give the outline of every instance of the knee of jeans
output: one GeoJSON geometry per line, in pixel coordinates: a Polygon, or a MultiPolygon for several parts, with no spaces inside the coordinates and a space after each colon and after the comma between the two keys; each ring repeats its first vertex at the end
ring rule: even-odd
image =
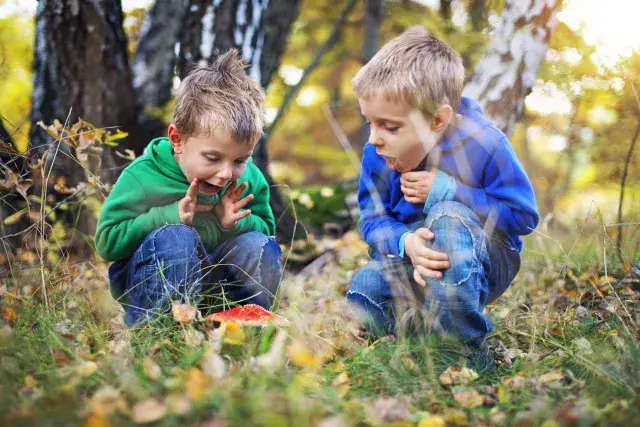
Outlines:
{"type": "Polygon", "coordinates": [[[448,215],[460,217],[472,222],[477,225],[481,225],[482,224],[476,213],[467,206],[459,202],[453,201],[443,201],[435,204],[429,209],[425,223],[428,223],[443,215],[448,215]]]}
{"type": "Polygon", "coordinates": [[[280,249],[275,240],[271,238],[263,233],[255,231],[251,231],[237,236],[234,241],[238,249],[241,249],[243,253],[250,257],[255,258],[262,257],[265,251],[269,251],[271,253],[278,251],[278,257],[280,254],[280,249]]]}
{"type": "Polygon", "coordinates": [[[348,300],[352,302],[360,302],[361,298],[363,298],[376,306],[380,306],[385,298],[385,286],[387,286],[380,271],[372,268],[365,267],[356,273],[350,284],[346,295],[348,300]]]}
{"type": "Polygon", "coordinates": [[[484,233],[480,227],[458,211],[448,209],[439,210],[434,214],[430,214],[425,225],[435,234],[434,239],[428,243],[429,247],[436,251],[446,253],[449,257],[450,267],[443,271],[443,278],[432,280],[439,285],[445,287],[454,287],[462,285],[471,280],[478,281],[484,276],[484,266],[483,261],[488,257],[484,239],[484,233]]]}
{"type": "Polygon", "coordinates": [[[189,226],[182,224],[166,225],[158,229],[153,232],[153,249],[157,257],[168,258],[183,258],[198,257],[199,253],[199,247],[202,245],[201,240],[196,230],[189,226]]]}

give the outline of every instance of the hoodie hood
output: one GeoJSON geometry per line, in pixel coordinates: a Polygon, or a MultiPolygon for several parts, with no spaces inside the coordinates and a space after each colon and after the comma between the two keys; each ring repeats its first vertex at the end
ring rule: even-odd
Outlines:
{"type": "Polygon", "coordinates": [[[189,184],[186,177],[178,165],[173,156],[173,149],[168,139],[169,138],[156,138],[150,142],[146,149],[145,153],[162,173],[168,178],[179,182],[189,184]]]}
{"type": "Polygon", "coordinates": [[[467,97],[462,97],[458,109],[458,117],[454,127],[438,146],[443,151],[455,149],[471,139],[482,140],[482,133],[492,124],[483,116],[483,110],[479,103],[475,100],[467,97]]]}

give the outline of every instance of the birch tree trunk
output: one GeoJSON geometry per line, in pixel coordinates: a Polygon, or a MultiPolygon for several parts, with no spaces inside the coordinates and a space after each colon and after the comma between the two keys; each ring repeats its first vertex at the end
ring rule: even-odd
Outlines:
{"type": "MultiPolygon", "coordinates": [[[[293,23],[299,14],[300,0],[189,0],[181,34],[177,67],[179,76],[183,78],[188,72],[193,64],[213,62],[219,54],[233,48],[238,48],[243,59],[249,64],[248,72],[266,90],[273,74],[278,69],[285,47],[285,43],[293,23]]],[[[255,163],[262,171],[271,187],[271,204],[278,223],[278,235],[284,239],[291,239],[295,221],[286,213],[286,206],[268,171],[268,155],[264,137],[255,148],[253,157],[255,163]]]]}
{"type": "Polygon", "coordinates": [[[143,137],[146,142],[155,137],[164,136],[165,131],[164,124],[161,120],[154,116],[154,112],[163,107],[171,98],[171,92],[177,58],[178,43],[184,16],[186,12],[187,0],[156,0],[150,10],[144,22],[132,67],[133,79],[133,86],[138,108],[138,124],[148,133],[143,137]]]}
{"type": "Polygon", "coordinates": [[[506,134],[510,133],[523,112],[524,100],[535,84],[537,71],[545,57],[550,39],[556,27],[557,15],[562,0],[507,0],[501,18],[484,56],[477,65],[473,77],[464,89],[463,95],[477,99],[485,110],[485,114],[506,134]]]}
{"type": "MultiPolygon", "coordinates": [[[[135,137],[136,129],[136,110],[130,70],[128,63],[121,5],[119,0],[39,0],[36,16],[36,36],[34,52],[34,85],[32,97],[30,148],[33,154],[41,155],[50,148],[52,140],[37,124],[38,120],[50,125],[56,118],[64,124],[66,117],[70,126],[80,117],[99,127],[119,127],[130,133],[127,146],[138,152],[142,151],[145,141],[135,137]]],[[[64,144],[60,144],[60,150],[67,151],[56,156],[53,172],[65,175],[73,181],[83,176],[69,157],[73,155],[64,144]]],[[[113,183],[118,174],[121,163],[112,150],[103,151],[103,179],[113,183]]]]}

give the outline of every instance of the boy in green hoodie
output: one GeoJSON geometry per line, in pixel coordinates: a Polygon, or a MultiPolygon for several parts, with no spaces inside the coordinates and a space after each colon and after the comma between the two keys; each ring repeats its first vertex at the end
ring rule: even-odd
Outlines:
{"type": "Polygon", "coordinates": [[[177,91],[172,124],[168,127],[168,137],[152,140],[145,153],[124,170],[102,208],[95,237],[97,252],[107,261],[112,261],[109,272],[112,295],[125,307],[125,323],[131,326],[148,319],[154,312],[167,310],[171,301],[195,302],[203,293],[220,295],[226,300],[241,304],[254,303],[269,309],[282,276],[281,249],[272,237],[275,233],[275,220],[269,204],[269,186],[250,156],[262,133],[264,95],[259,85],[245,73],[245,65],[234,50],[220,56],[213,65],[198,66],[182,81],[177,91]]]}

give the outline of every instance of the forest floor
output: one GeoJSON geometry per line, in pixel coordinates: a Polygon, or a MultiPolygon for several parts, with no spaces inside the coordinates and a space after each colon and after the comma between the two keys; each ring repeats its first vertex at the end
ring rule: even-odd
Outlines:
{"type": "Polygon", "coordinates": [[[610,241],[590,235],[579,236],[554,256],[546,247],[558,246],[556,240],[538,237],[532,249],[525,249],[522,269],[507,293],[486,309],[496,325],[489,342],[499,366],[495,374],[478,376],[466,367],[455,345],[432,337],[387,337],[376,341],[365,334],[347,306],[344,295],[353,273],[367,261],[366,246],[353,231],[339,239],[321,242],[327,251],[320,259],[295,274],[289,272],[281,286],[279,313],[289,320],[290,326],[242,329],[232,322],[210,330],[200,318],[187,325],[178,325],[169,314],[137,329],[126,329],[108,289],[105,264],[95,261],[65,259],[46,264],[34,255],[23,254],[21,264],[13,263],[10,278],[0,285],[0,425],[27,426],[85,425],[91,427],[147,424],[169,426],[303,426],[334,427],[354,425],[430,426],[461,425],[573,426],[578,425],[635,425],[640,418],[640,278],[630,268],[617,268],[610,241]]]}

